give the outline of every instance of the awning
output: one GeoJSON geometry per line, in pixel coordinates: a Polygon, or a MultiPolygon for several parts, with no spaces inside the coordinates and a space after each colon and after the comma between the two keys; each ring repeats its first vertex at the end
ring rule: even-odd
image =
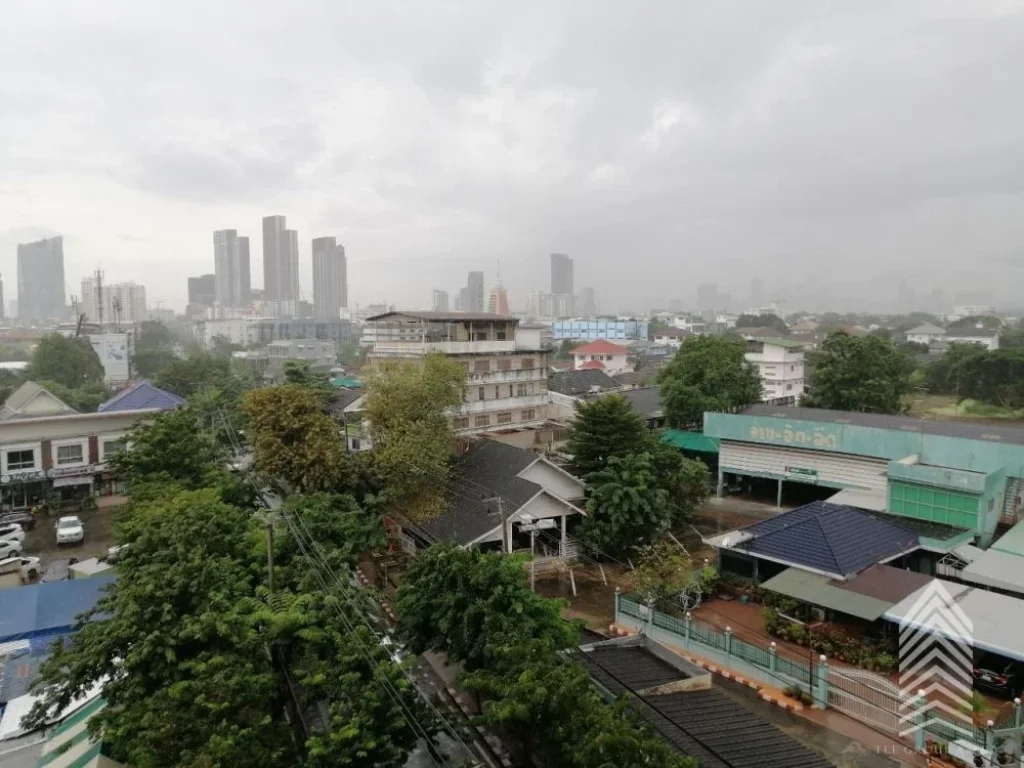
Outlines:
{"type": "Polygon", "coordinates": [[[793,568],[789,568],[760,585],[765,589],[808,603],[826,608],[869,621],[874,621],[895,605],[891,602],[853,593],[833,585],[828,577],[793,568]]]}
{"type": "Polygon", "coordinates": [[[702,433],[675,429],[669,429],[661,437],[660,442],[685,450],[704,453],[719,454],[720,438],[707,436],[702,433]]]}
{"type": "Polygon", "coordinates": [[[92,485],[92,474],[88,475],[66,476],[54,478],[52,483],[53,487],[66,487],[82,485],[92,485]]]}
{"type": "Polygon", "coordinates": [[[1006,552],[993,549],[989,549],[964,568],[960,577],[965,581],[1018,593],[1024,593],[1024,557],[1006,552]]]}

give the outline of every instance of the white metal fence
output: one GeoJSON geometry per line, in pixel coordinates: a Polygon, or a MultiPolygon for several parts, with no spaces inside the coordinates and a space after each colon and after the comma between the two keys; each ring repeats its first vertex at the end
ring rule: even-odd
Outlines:
{"type": "Polygon", "coordinates": [[[900,732],[901,698],[899,687],[889,679],[870,671],[844,667],[831,667],[829,677],[828,705],[868,724],[895,733],[900,732]]]}

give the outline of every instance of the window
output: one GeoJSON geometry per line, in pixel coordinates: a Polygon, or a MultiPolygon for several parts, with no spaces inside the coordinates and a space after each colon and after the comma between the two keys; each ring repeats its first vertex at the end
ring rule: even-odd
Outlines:
{"type": "Polygon", "coordinates": [[[127,440],[124,438],[116,440],[105,440],[103,443],[103,454],[104,458],[121,451],[126,450],[127,446],[127,440]]]}
{"type": "Polygon", "coordinates": [[[485,400],[485,388],[484,386],[480,386],[479,388],[478,386],[478,400],[482,401],[485,400]]]}
{"type": "Polygon", "coordinates": [[[360,440],[357,438],[353,438],[351,441],[351,446],[353,451],[360,451],[360,440]]]}
{"type": "Polygon", "coordinates": [[[536,418],[534,409],[528,409],[522,411],[522,421],[530,421],[536,418]]]}
{"type": "Polygon", "coordinates": [[[512,419],[512,412],[504,412],[497,414],[496,420],[498,424],[506,424],[511,423],[512,419]]]}
{"type": "Polygon", "coordinates": [[[534,368],[534,358],[523,358],[521,362],[521,370],[527,370],[534,368]]]}
{"type": "Polygon", "coordinates": [[[793,389],[793,385],[792,383],[788,383],[786,387],[787,391],[793,389]]]}
{"type": "Polygon", "coordinates": [[[474,363],[474,372],[479,373],[485,373],[490,371],[490,360],[475,360],[474,363]]]}
{"type": "Polygon", "coordinates": [[[501,397],[501,389],[500,385],[495,385],[495,397],[496,399],[501,397]]]}
{"type": "Polygon", "coordinates": [[[484,427],[489,426],[490,422],[490,415],[479,415],[474,418],[474,427],[484,427]]]}
{"type": "Polygon", "coordinates": [[[516,396],[520,397],[532,395],[533,393],[533,388],[532,383],[520,383],[516,385],[516,396]]]}
{"type": "Polygon", "coordinates": [[[509,383],[508,388],[508,396],[511,397],[513,396],[513,385],[509,383]]]}
{"type": "Polygon", "coordinates": [[[453,420],[453,429],[459,430],[468,428],[469,424],[469,420],[468,417],[460,417],[453,420]]]}
{"type": "Polygon", "coordinates": [[[57,446],[57,457],[56,462],[58,466],[82,463],[84,459],[81,443],[76,445],[57,446]]]}
{"type": "Polygon", "coordinates": [[[22,450],[20,451],[11,451],[7,452],[7,470],[28,469],[34,468],[34,450],[22,450]]]}
{"type": "Polygon", "coordinates": [[[794,371],[795,371],[795,365],[791,364],[790,367],[791,372],[794,371]]]}
{"type": "Polygon", "coordinates": [[[506,358],[498,359],[497,366],[498,371],[511,371],[511,359],[506,358]]]}
{"type": "Polygon", "coordinates": [[[502,341],[506,340],[506,331],[502,330],[498,330],[496,333],[496,340],[502,341]]]}

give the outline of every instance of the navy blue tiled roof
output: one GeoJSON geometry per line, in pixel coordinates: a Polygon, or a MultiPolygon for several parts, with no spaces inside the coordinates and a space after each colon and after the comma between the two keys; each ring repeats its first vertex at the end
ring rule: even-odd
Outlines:
{"type": "Polygon", "coordinates": [[[186,401],[182,398],[170,392],[161,389],[155,386],[148,381],[143,380],[123,390],[107,401],[99,406],[98,412],[132,411],[137,410],[170,410],[185,405],[186,401]]]}
{"type": "Polygon", "coordinates": [[[754,538],[736,545],[751,554],[776,559],[793,565],[840,576],[854,575],[869,566],[913,549],[920,543],[916,533],[875,516],[862,509],[823,502],[815,502],[747,527],[742,530],[754,538]]]}

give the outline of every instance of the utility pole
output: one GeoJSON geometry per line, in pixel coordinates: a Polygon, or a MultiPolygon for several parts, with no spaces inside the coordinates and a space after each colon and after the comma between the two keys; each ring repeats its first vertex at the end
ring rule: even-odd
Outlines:
{"type": "Polygon", "coordinates": [[[496,499],[498,506],[499,517],[501,521],[503,546],[506,554],[511,554],[511,541],[510,532],[508,529],[507,519],[504,508],[503,500],[500,495],[493,498],[496,499]]]}
{"type": "Polygon", "coordinates": [[[275,587],[274,582],[274,562],[273,551],[274,547],[273,526],[273,522],[268,510],[266,517],[266,538],[267,554],[268,576],[268,588],[272,593],[275,587]]]}

